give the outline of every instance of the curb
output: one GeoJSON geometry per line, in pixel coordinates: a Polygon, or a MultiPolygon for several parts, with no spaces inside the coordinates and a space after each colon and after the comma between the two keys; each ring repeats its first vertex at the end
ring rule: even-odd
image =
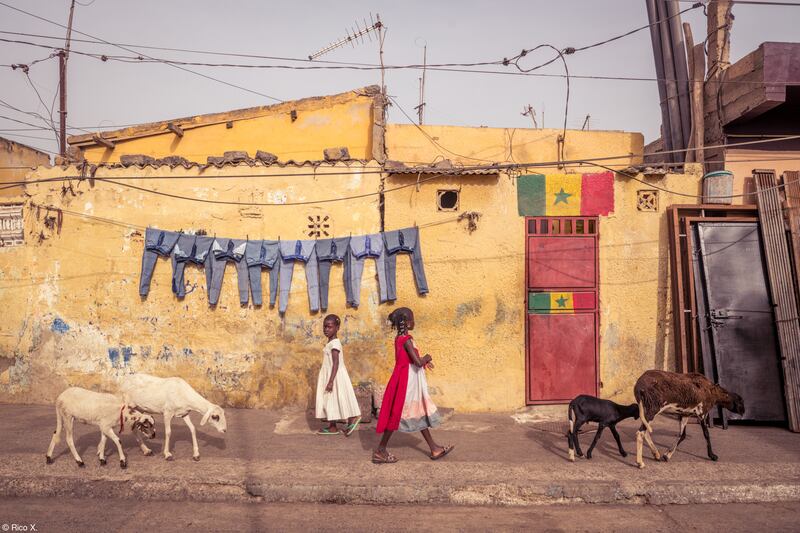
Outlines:
{"type": "Polygon", "coordinates": [[[368,485],[335,485],[277,484],[255,480],[236,483],[227,482],[169,481],[158,479],[113,480],[109,479],[82,480],[60,477],[40,477],[23,479],[0,475],[0,497],[60,497],[106,499],[128,499],[169,501],[358,504],[386,505],[419,504],[504,506],[528,506],[562,504],[632,504],[644,505],[800,502],[800,482],[763,483],[742,481],[703,483],[670,482],[648,483],[592,481],[536,482],[527,485],[509,484],[482,484],[454,486],[368,485]]]}

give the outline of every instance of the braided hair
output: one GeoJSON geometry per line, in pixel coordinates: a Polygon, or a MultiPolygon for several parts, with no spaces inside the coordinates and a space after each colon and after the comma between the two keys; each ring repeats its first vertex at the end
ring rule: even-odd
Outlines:
{"type": "Polygon", "coordinates": [[[393,328],[397,330],[397,335],[399,336],[408,334],[407,324],[413,313],[408,307],[402,307],[396,309],[389,314],[388,319],[392,325],[393,328]]]}

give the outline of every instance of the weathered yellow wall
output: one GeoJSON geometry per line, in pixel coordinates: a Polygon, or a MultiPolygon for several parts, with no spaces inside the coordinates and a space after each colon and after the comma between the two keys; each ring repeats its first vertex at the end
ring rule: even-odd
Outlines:
{"type": "MultiPolygon", "coordinates": [[[[86,181],[73,184],[74,194],[61,195],[60,184],[28,185],[29,203],[61,207],[66,211],[60,234],[46,228],[33,209],[25,209],[26,246],[0,249],[0,296],[5,311],[0,333],[0,401],[50,402],[67,385],[110,388],[117,373],[133,370],[181,376],[217,401],[237,406],[305,405],[315,387],[322,349],[321,314],[310,315],[302,267],[296,266],[287,315],[281,319],[276,309],[239,306],[235,270],[228,266],[219,305],[214,310],[208,307],[203,271],[187,266],[187,280],[198,287],[181,302],[171,292],[171,266],[168,260],[158,261],[149,296],[143,300],[137,295],[145,226],[190,230],[204,229],[212,236],[301,239],[309,215],[329,214],[334,232],[360,234],[379,231],[378,197],[308,206],[243,207],[203,204],[151,195],[97,181],[93,187],[86,181]],[[109,350],[132,351],[129,363],[114,369],[109,350]],[[137,228],[77,216],[70,211],[141,226],[137,228]]],[[[276,173],[309,173],[309,168],[227,167],[204,174],[263,174],[263,177],[210,180],[135,179],[127,183],[170,193],[210,199],[263,202],[310,201],[378,191],[380,174],[359,173],[360,165],[349,168],[327,167],[328,171],[354,171],[348,176],[319,176],[269,177],[276,173]]],[[[383,349],[390,336],[382,329],[384,310],[378,310],[374,265],[366,263],[360,310],[345,310],[340,265],[333,269],[329,311],[341,314],[348,367],[354,380],[384,378],[392,366],[383,349]]],[[[163,168],[98,170],[98,176],[196,175],[197,170],[163,168]]],[[[75,175],[76,168],[43,170],[31,178],[75,175]]]]}
{"type": "MultiPolygon", "coordinates": [[[[517,215],[516,180],[503,173],[498,176],[440,177],[390,194],[386,201],[386,227],[390,230],[415,224],[420,225],[431,292],[426,298],[416,298],[412,285],[402,285],[399,301],[417,311],[417,340],[431,354],[438,365],[429,379],[432,393],[438,393],[445,404],[469,410],[510,410],[525,404],[525,325],[526,311],[524,218],[517,215]],[[440,189],[460,189],[460,213],[440,212],[436,210],[436,192],[440,189]],[[465,223],[453,220],[464,211],[481,212],[477,230],[470,234],[465,223]]],[[[670,312],[666,206],[675,203],[693,203],[692,199],[661,192],[658,213],[637,211],[637,190],[659,187],[691,195],[700,194],[698,174],[682,174],[653,179],[636,176],[654,186],[618,176],[615,180],[615,211],[599,223],[600,311],[600,364],[601,396],[619,401],[633,400],[632,387],[639,375],[648,368],[675,369],[670,312]]],[[[425,131],[441,146],[435,146],[413,126],[388,125],[387,134],[388,157],[395,160],[432,162],[439,154],[457,161],[456,153],[469,157],[503,160],[502,154],[509,154],[508,130],[424,126],[425,131]]],[[[639,134],[567,131],[567,159],[603,157],[633,152],[641,155],[642,138],[639,134]]],[[[551,162],[556,155],[548,130],[515,130],[513,152],[516,162],[551,162]]],[[[392,176],[387,180],[387,188],[416,182],[418,176],[392,176]]],[[[408,280],[412,273],[408,260],[399,260],[397,277],[408,280]]],[[[578,173],[604,170],[585,165],[570,167],[578,173]]],[[[480,164],[461,156],[463,164],[480,164]]],[[[530,172],[545,173],[547,169],[534,168],[530,172]]]]}
{"type": "Polygon", "coordinates": [[[49,164],[50,160],[47,154],[26,146],[7,139],[0,138],[0,197],[8,197],[18,195],[18,190],[12,188],[4,189],[1,187],[10,182],[16,182],[24,180],[32,168],[41,165],[45,165],[49,164]],[[20,168],[8,168],[10,167],[22,167],[20,168]]]}
{"type": "MultiPolygon", "coordinates": [[[[235,273],[229,266],[219,308],[208,309],[202,272],[192,268],[187,277],[198,286],[182,303],[171,294],[169,262],[159,262],[149,298],[141,301],[137,292],[145,225],[204,230],[220,236],[262,238],[302,238],[308,214],[330,214],[335,235],[361,234],[380,230],[378,197],[306,206],[242,207],[200,204],[129,190],[100,181],[73,183],[75,194],[61,195],[60,184],[28,185],[29,202],[58,206],[70,211],[137,225],[136,229],[65,213],[61,233],[46,228],[31,209],[25,210],[26,246],[0,250],[0,296],[7,307],[0,335],[0,401],[49,401],[67,384],[109,388],[118,373],[136,370],[184,377],[213,400],[237,406],[307,405],[315,388],[322,347],[321,314],[309,314],[302,268],[296,267],[289,310],[282,319],[275,309],[238,306],[235,273]],[[109,349],[121,351],[115,368],[109,356],[109,349]],[[133,351],[127,364],[122,363],[124,348],[133,351]]],[[[431,294],[417,297],[408,259],[398,258],[398,304],[413,308],[417,315],[416,339],[438,364],[428,379],[435,402],[464,411],[512,410],[525,404],[525,352],[524,219],[517,214],[515,176],[502,173],[496,175],[444,176],[397,190],[391,188],[416,182],[417,176],[392,175],[386,178],[385,227],[389,230],[418,224],[431,294]],[[436,211],[437,189],[461,189],[459,212],[436,211]],[[468,210],[482,213],[474,233],[457,217],[468,210]]],[[[657,214],[637,211],[636,190],[656,188],[619,176],[615,180],[615,211],[600,221],[600,361],[601,395],[621,401],[631,399],[634,379],[647,368],[674,368],[669,324],[668,257],[665,208],[671,203],[690,203],[690,199],[662,194],[657,214]]],[[[130,180],[132,184],[187,196],[240,201],[305,201],[379,191],[380,174],[337,176],[302,176],[309,168],[228,166],[204,171],[204,175],[264,174],[259,178],[130,180]]],[[[330,311],[342,315],[346,362],[353,380],[386,381],[393,365],[392,337],[384,319],[395,305],[378,304],[373,262],[366,262],[361,309],[345,309],[340,266],[333,272],[330,311]]],[[[555,159],[555,141],[550,130],[515,130],[509,142],[510,129],[424,127],[442,147],[467,157],[507,161],[549,161],[555,159]]],[[[640,134],[569,131],[566,149],[567,159],[634,154],[634,163],[642,152],[640,134]]],[[[414,126],[390,126],[386,135],[389,159],[424,162],[457,157],[433,145],[414,126]]],[[[98,176],[194,176],[199,170],[157,168],[98,169],[98,176]]],[[[698,175],[670,175],[652,182],[655,186],[697,195],[698,175]]],[[[76,174],[75,168],[43,170],[32,177],[76,174]]],[[[586,165],[570,167],[579,173],[599,170],[586,165]]]]}
{"type": "MultiPolygon", "coordinates": [[[[191,161],[205,163],[208,156],[220,156],[226,151],[247,151],[252,158],[258,149],[272,153],[282,161],[322,160],[324,148],[347,147],[353,159],[369,160],[373,158],[372,126],[374,121],[373,108],[374,98],[357,91],[337,95],[305,99],[252,110],[245,110],[174,120],[184,131],[184,137],[179,137],[161,125],[155,128],[136,127],[103,134],[104,137],[116,142],[116,146],[112,149],[91,143],[82,147],[84,157],[91,163],[120,161],[122,155],[148,154],[155,157],[181,156],[191,161]],[[295,110],[297,118],[293,122],[290,112],[295,110]],[[227,121],[232,121],[232,128],[226,126],[227,121]]],[[[77,139],[86,139],[86,135],[70,138],[71,145],[77,139]]]]}

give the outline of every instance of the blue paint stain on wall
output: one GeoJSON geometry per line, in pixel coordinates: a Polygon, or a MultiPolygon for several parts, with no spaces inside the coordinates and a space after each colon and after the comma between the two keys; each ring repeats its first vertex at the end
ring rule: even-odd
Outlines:
{"type": "Polygon", "coordinates": [[[130,346],[123,346],[122,349],[122,354],[124,363],[127,364],[129,363],[131,358],[133,354],[133,348],[130,346]]]}
{"type": "Polygon", "coordinates": [[[58,317],[53,320],[51,327],[51,331],[62,334],[66,332],[70,329],[69,325],[60,318],[58,317]]]}
{"type": "Polygon", "coordinates": [[[113,367],[117,367],[118,366],[119,358],[120,354],[119,349],[114,347],[115,348],[108,348],[108,355],[113,367]]]}

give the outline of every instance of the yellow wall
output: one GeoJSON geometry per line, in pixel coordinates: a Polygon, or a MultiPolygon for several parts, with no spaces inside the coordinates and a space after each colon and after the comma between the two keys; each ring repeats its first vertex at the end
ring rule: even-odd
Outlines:
{"type": "MultiPolygon", "coordinates": [[[[296,268],[288,313],[282,319],[274,309],[238,306],[235,272],[229,267],[218,309],[208,309],[202,273],[194,268],[187,276],[198,288],[181,303],[170,293],[170,267],[167,261],[159,262],[149,298],[141,301],[137,291],[145,225],[204,230],[219,236],[300,239],[309,214],[331,215],[334,235],[361,234],[380,230],[378,197],[305,206],[244,207],[200,204],[134,191],[99,181],[73,182],[74,194],[61,195],[60,184],[28,185],[29,202],[65,208],[62,233],[47,229],[32,209],[25,209],[26,246],[0,251],[0,292],[7,309],[0,333],[0,401],[49,402],[68,384],[108,388],[118,373],[134,370],[184,377],[212,399],[229,405],[255,407],[307,406],[315,388],[322,348],[321,313],[309,314],[302,269],[296,268]],[[113,367],[108,351],[127,347],[133,352],[127,366],[113,367]],[[68,211],[141,226],[134,228],[76,215],[68,211]]],[[[436,403],[463,411],[512,410],[525,404],[525,352],[524,219],[517,214],[515,175],[443,176],[416,185],[417,176],[386,176],[385,229],[419,225],[430,295],[417,297],[408,259],[398,259],[398,304],[413,308],[417,316],[416,339],[438,365],[428,380],[436,403]],[[460,212],[437,212],[436,191],[441,188],[461,189],[460,212]],[[456,218],[466,211],[482,213],[473,233],[456,218]]],[[[652,187],[618,176],[615,180],[615,211],[600,221],[600,372],[602,396],[622,401],[632,398],[631,384],[647,368],[674,368],[670,328],[665,207],[688,199],[661,193],[659,213],[638,212],[635,193],[652,187]]],[[[304,176],[309,168],[228,166],[204,171],[203,175],[255,173],[264,177],[190,180],[138,179],[129,183],[169,193],[220,200],[297,202],[379,191],[381,174],[334,176],[304,176]]],[[[374,266],[367,261],[360,310],[345,309],[339,266],[333,270],[330,311],[342,315],[346,362],[353,380],[386,381],[393,365],[392,337],[384,319],[395,305],[378,305],[374,266]]],[[[515,130],[509,147],[509,129],[424,127],[441,146],[464,156],[502,161],[511,160],[531,162],[555,160],[554,130],[515,130]]],[[[641,154],[641,134],[568,131],[567,158],[641,154]]],[[[389,159],[431,162],[442,154],[414,126],[389,126],[387,141],[389,159]]],[[[151,169],[98,169],[98,176],[197,176],[198,169],[151,169]]],[[[670,175],[652,182],[659,187],[698,194],[698,175],[670,175]]],[[[75,175],[76,168],[43,170],[31,177],[75,175]]],[[[571,168],[579,173],[599,170],[586,165],[571,168]]]]}
{"type": "MultiPolygon", "coordinates": [[[[431,392],[446,404],[469,410],[511,410],[525,404],[525,325],[526,311],[524,218],[517,214],[516,180],[504,173],[497,176],[440,177],[393,193],[386,200],[386,229],[394,229],[415,224],[420,225],[431,293],[422,299],[414,295],[413,284],[403,284],[399,291],[399,302],[410,306],[417,313],[417,340],[439,365],[429,380],[431,392]],[[460,213],[436,210],[436,194],[438,189],[460,189],[460,213]],[[477,230],[470,234],[465,223],[453,220],[464,211],[481,212],[477,230]]],[[[637,190],[659,187],[690,195],[700,194],[698,173],[652,179],[637,175],[646,183],[615,176],[615,211],[599,223],[600,313],[600,366],[601,396],[619,401],[633,401],[632,387],[639,375],[648,368],[675,369],[671,332],[666,207],[674,203],[693,203],[690,198],[660,192],[658,213],[637,211],[637,190]]],[[[440,146],[435,146],[413,126],[389,125],[386,133],[389,159],[431,162],[440,154],[456,159],[453,153],[476,158],[499,159],[509,153],[508,134],[502,130],[486,128],[423,127],[440,146]]],[[[571,159],[641,153],[642,135],[613,132],[567,132],[567,158],[571,159]]],[[[548,130],[515,130],[513,150],[516,161],[543,162],[556,158],[548,130]]],[[[390,176],[386,188],[417,182],[417,176],[390,176]]],[[[398,279],[411,279],[410,262],[399,260],[398,279]]],[[[578,173],[604,171],[586,165],[570,167],[578,173]]],[[[530,173],[545,173],[548,169],[532,168],[530,173]]],[[[464,164],[478,164],[462,157],[464,164]]]]}
{"type": "Polygon", "coordinates": [[[70,138],[70,144],[81,147],[84,157],[90,162],[119,162],[122,155],[148,154],[156,157],[181,156],[191,161],[205,163],[208,156],[220,156],[226,151],[247,151],[252,158],[258,149],[277,155],[280,161],[322,160],[324,148],[347,147],[353,159],[369,160],[373,158],[372,126],[374,121],[373,105],[375,98],[360,91],[353,91],[339,95],[312,98],[260,108],[174,120],[184,131],[184,137],[179,137],[166,129],[166,124],[149,127],[136,127],[103,134],[104,138],[117,142],[113,150],[87,141],[87,134],[70,138]],[[297,118],[293,122],[291,113],[294,109],[297,118]],[[226,125],[232,120],[232,128],[226,125]]]}
{"type": "Polygon", "coordinates": [[[47,154],[26,146],[7,139],[0,138],[0,197],[8,197],[18,194],[18,190],[12,188],[6,189],[2,189],[3,185],[12,182],[22,181],[30,172],[31,168],[41,165],[45,165],[49,164],[50,160],[47,154]],[[10,167],[23,167],[21,168],[8,168],[10,167]]]}

